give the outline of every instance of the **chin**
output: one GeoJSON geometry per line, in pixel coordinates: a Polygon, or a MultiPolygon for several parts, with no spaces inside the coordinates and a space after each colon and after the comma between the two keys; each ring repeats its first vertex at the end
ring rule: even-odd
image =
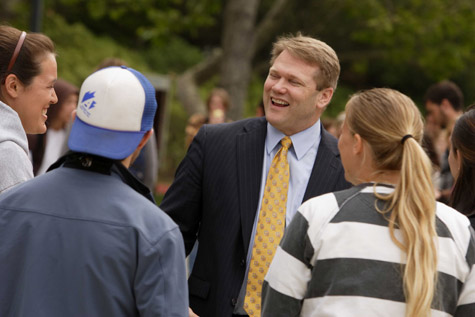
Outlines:
{"type": "Polygon", "coordinates": [[[266,113],[266,120],[273,126],[278,129],[282,124],[282,120],[281,116],[277,115],[274,114],[269,112],[270,113],[266,113]]]}
{"type": "Polygon", "coordinates": [[[37,127],[30,132],[27,131],[26,133],[29,134],[42,134],[46,133],[47,129],[46,125],[44,124],[42,125],[37,127]]]}

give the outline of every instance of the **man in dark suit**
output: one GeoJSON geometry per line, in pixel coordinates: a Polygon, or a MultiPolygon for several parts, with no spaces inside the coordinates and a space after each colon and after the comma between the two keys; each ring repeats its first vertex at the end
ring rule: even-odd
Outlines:
{"type": "Polygon", "coordinates": [[[332,48],[320,41],[309,37],[298,36],[281,38],[274,45],[269,73],[264,86],[263,99],[266,117],[242,120],[233,123],[203,126],[194,139],[184,159],[177,170],[175,178],[160,207],[179,225],[185,241],[186,253],[190,253],[196,240],[199,244],[196,260],[189,281],[190,307],[199,316],[225,316],[255,314],[244,308],[247,280],[263,193],[271,161],[281,147],[279,141],[287,135],[292,142],[287,154],[290,176],[284,224],[288,224],[302,202],[317,195],[348,188],[349,184],[345,181],[336,139],[323,129],[319,119],[332,97],[337,84],[340,68],[338,59],[332,48]]]}

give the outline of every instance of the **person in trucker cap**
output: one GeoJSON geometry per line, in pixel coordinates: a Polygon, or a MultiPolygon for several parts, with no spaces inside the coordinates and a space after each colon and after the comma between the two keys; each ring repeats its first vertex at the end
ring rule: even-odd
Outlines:
{"type": "Polygon", "coordinates": [[[154,88],[142,74],[133,69],[124,67],[111,67],[95,72],[86,79],[81,87],[76,117],[69,138],[70,152],[50,167],[47,173],[24,183],[2,195],[0,202],[0,281],[0,316],[188,316],[188,297],[183,240],[177,225],[156,206],[150,193],[127,169],[150,136],[157,106],[154,88]]]}

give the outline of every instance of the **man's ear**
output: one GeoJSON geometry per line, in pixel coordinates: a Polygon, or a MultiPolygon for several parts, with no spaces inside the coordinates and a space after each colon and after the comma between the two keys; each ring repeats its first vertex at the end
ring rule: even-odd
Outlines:
{"type": "Polygon", "coordinates": [[[127,168],[129,168],[131,164],[135,161],[135,159],[139,156],[140,152],[147,142],[152,135],[153,133],[153,128],[145,133],[136,149],[135,148],[134,152],[120,162],[127,168]]]}
{"type": "Polygon", "coordinates": [[[9,74],[5,79],[5,90],[8,95],[10,98],[14,98],[18,97],[20,87],[21,83],[18,78],[15,74],[9,74]]]}
{"type": "Polygon", "coordinates": [[[140,149],[142,149],[145,145],[149,139],[153,134],[153,129],[152,129],[148,131],[144,134],[144,135],[137,148],[140,149]]]}
{"type": "Polygon", "coordinates": [[[333,95],[334,89],[332,88],[324,88],[326,89],[321,90],[318,95],[317,98],[317,104],[318,108],[323,109],[329,104],[333,95]]]}

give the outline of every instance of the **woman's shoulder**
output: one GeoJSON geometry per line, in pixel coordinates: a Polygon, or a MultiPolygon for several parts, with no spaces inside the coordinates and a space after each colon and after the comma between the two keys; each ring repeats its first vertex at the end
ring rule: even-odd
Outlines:
{"type": "Polygon", "coordinates": [[[23,149],[13,142],[0,142],[0,192],[20,183],[33,178],[33,170],[31,162],[23,149]]]}
{"type": "Polygon", "coordinates": [[[333,217],[337,214],[339,210],[339,206],[338,201],[334,193],[328,193],[310,199],[303,203],[298,210],[298,211],[306,220],[311,226],[315,226],[320,228],[320,229],[330,222],[333,217]]]}
{"type": "MultiPolygon", "coordinates": [[[[460,250],[461,254],[465,256],[470,245],[474,243],[472,235],[471,224],[470,220],[466,216],[454,209],[440,202],[436,202],[436,216],[437,232],[439,237],[452,239],[460,250]]],[[[470,248],[475,248],[475,245],[470,248]]]]}
{"type": "Polygon", "coordinates": [[[318,209],[320,213],[327,212],[331,213],[336,212],[349,202],[355,197],[359,194],[365,191],[368,186],[362,185],[358,185],[350,188],[339,191],[329,193],[309,199],[301,206],[301,210],[302,210],[308,213],[311,209],[312,210],[318,209]]]}
{"type": "Polygon", "coordinates": [[[461,228],[465,228],[470,225],[469,219],[464,215],[458,211],[451,207],[441,202],[436,202],[436,214],[437,218],[441,220],[451,231],[455,230],[459,230],[461,228]]]}

